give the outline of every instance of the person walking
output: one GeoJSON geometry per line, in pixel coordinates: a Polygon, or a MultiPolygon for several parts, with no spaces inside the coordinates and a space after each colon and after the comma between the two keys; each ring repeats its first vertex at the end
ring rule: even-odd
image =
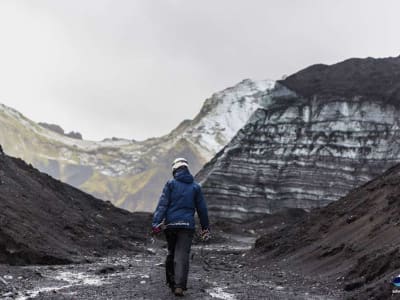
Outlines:
{"type": "Polygon", "coordinates": [[[209,226],[208,210],[200,185],[194,181],[194,179],[189,170],[189,165],[187,160],[183,158],[176,158],[172,164],[172,169],[173,179],[169,180],[164,187],[157,206],[153,216],[152,229],[153,234],[159,234],[165,225],[165,234],[168,246],[168,253],[165,264],[166,272],[166,280],[173,293],[177,296],[183,296],[183,291],[187,290],[187,284],[189,268],[189,258],[192,241],[195,230],[195,222],[194,215],[196,211],[200,220],[201,230],[200,235],[203,240],[209,239],[210,235],[209,226]]]}

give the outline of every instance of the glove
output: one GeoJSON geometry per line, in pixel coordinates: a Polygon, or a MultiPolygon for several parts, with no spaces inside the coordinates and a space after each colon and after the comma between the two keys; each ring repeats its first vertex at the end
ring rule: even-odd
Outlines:
{"type": "Polygon", "coordinates": [[[206,242],[210,240],[211,238],[211,234],[209,229],[203,229],[202,231],[201,229],[200,235],[200,239],[204,242],[206,242]]]}
{"type": "Polygon", "coordinates": [[[161,233],[162,229],[161,230],[161,226],[155,226],[157,227],[152,227],[152,234],[156,235],[160,233],[161,233]]]}

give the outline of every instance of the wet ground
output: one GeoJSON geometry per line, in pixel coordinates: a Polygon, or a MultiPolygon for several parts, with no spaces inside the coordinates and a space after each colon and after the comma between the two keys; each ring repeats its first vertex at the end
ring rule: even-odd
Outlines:
{"type": "MultiPolygon", "coordinates": [[[[75,265],[53,266],[40,266],[18,267],[0,266],[2,293],[0,299],[157,299],[176,299],[165,284],[163,263],[166,252],[163,241],[157,240],[149,240],[141,253],[132,256],[122,255],[98,259],[92,263],[75,265]]],[[[258,266],[251,269],[244,264],[247,253],[254,243],[255,237],[249,236],[230,236],[229,241],[222,244],[198,244],[193,246],[192,251],[188,290],[185,295],[185,299],[223,299],[227,300],[242,299],[341,299],[339,292],[325,287],[320,281],[282,270],[278,265],[258,266]]]]}

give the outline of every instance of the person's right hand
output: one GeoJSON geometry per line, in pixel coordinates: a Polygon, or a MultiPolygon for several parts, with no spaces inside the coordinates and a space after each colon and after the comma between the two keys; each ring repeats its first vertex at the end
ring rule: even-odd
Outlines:
{"type": "Polygon", "coordinates": [[[157,227],[152,227],[152,233],[153,235],[157,235],[157,234],[161,233],[162,229],[161,230],[161,226],[155,226],[157,227]]]}

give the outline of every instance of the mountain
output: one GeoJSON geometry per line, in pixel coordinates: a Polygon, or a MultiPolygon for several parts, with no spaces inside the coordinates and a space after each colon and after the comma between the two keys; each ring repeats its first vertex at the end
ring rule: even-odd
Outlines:
{"type": "Polygon", "coordinates": [[[146,236],[146,224],[151,224],[151,215],[132,213],[115,207],[110,203],[95,198],[55,179],[35,169],[21,160],[6,156],[0,148],[0,263],[13,264],[61,264],[81,261],[87,256],[91,257],[108,254],[112,251],[142,251],[142,243],[146,236]]]}
{"type": "Polygon", "coordinates": [[[170,133],[162,137],[139,141],[113,138],[98,142],[79,140],[80,135],[66,136],[62,128],[53,124],[37,124],[11,108],[0,104],[0,142],[7,154],[21,158],[54,177],[81,189],[101,199],[109,200],[117,206],[133,211],[153,211],[162,188],[170,176],[170,163],[176,157],[185,157],[190,161],[191,171],[195,174],[218,151],[227,144],[260,105],[260,95],[273,87],[274,82],[245,80],[234,86],[214,94],[206,100],[199,114],[192,120],[186,120],[170,133]]]}
{"type": "Polygon", "coordinates": [[[324,65],[312,66],[278,82],[273,90],[263,96],[263,107],[257,110],[248,122],[224,149],[219,152],[197,175],[197,180],[201,181],[211,211],[214,215],[231,218],[244,219],[266,213],[272,213],[286,207],[309,209],[326,205],[338,199],[354,188],[377,176],[400,160],[400,57],[379,59],[351,59],[330,66],[324,65]]]}
{"type": "Polygon", "coordinates": [[[383,175],[352,191],[344,197],[326,207],[313,210],[309,215],[293,224],[268,233],[257,240],[253,257],[258,265],[269,262],[273,260],[282,262],[293,270],[298,270],[304,273],[338,283],[347,292],[350,299],[392,299],[392,290],[397,289],[390,283],[400,272],[400,263],[398,258],[400,254],[400,166],[399,164],[386,171],[383,175]]]}

